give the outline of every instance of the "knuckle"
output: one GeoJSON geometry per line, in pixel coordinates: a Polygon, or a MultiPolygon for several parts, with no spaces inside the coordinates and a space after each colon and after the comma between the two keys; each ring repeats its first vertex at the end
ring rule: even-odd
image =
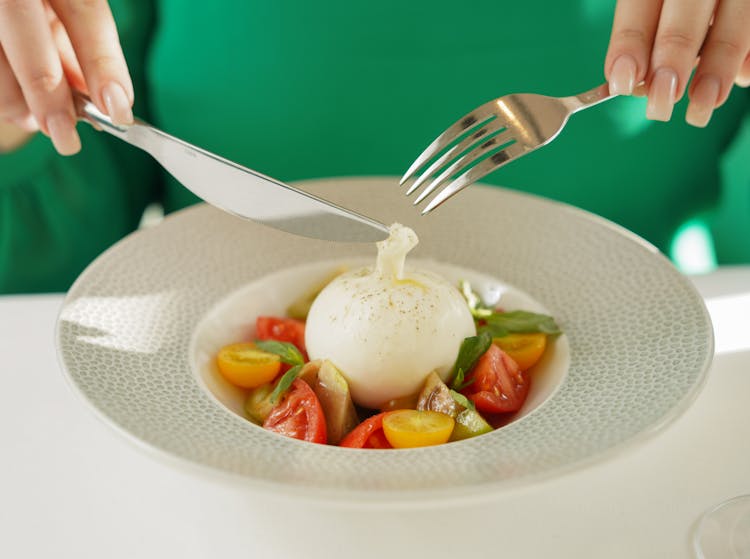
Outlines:
{"type": "Polygon", "coordinates": [[[638,44],[640,46],[648,46],[648,39],[644,30],[633,28],[623,28],[614,33],[614,39],[621,42],[634,43],[638,44]]]}
{"type": "Polygon", "coordinates": [[[101,55],[96,55],[86,60],[86,66],[93,72],[101,75],[104,74],[108,74],[115,70],[118,66],[118,62],[117,58],[109,54],[99,54],[101,55]]]}
{"type": "Polygon", "coordinates": [[[655,45],[655,49],[667,49],[681,51],[692,51],[697,52],[702,40],[695,35],[678,30],[667,30],[657,35],[655,45]]]}
{"type": "Polygon", "coordinates": [[[35,93],[48,94],[53,92],[60,84],[62,80],[62,74],[48,69],[46,70],[42,70],[31,74],[26,81],[27,87],[35,93]]]}
{"type": "Polygon", "coordinates": [[[723,58],[729,58],[741,60],[745,50],[737,41],[729,39],[710,38],[704,46],[703,51],[704,55],[709,52],[714,52],[719,54],[723,58]]]}

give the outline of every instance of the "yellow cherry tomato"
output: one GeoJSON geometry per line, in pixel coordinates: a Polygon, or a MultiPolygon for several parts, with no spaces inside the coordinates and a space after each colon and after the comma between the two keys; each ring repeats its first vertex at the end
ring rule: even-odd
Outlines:
{"type": "Polygon", "coordinates": [[[280,356],[259,350],[253,343],[242,342],[229,345],[219,350],[216,360],[219,371],[228,381],[237,386],[245,388],[255,388],[273,380],[279,373],[281,366],[280,356]]]}
{"type": "Polygon", "coordinates": [[[383,431],[388,442],[395,448],[406,448],[421,447],[441,444],[448,441],[454,428],[455,420],[450,416],[437,412],[405,409],[387,413],[383,419],[383,431]]]}
{"type": "Polygon", "coordinates": [[[530,368],[538,362],[545,350],[547,337],[545,333],[516,333],[493,339],[493,343],[501,349],[516,362],[521,370],[524,371],[530,368]]]}

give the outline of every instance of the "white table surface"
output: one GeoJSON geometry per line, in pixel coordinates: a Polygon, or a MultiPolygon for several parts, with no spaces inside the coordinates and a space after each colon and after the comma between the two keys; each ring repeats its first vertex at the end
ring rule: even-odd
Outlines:
{"type": "Polygon", "coordinates": [[[687,412],[658,436],[618,457],[565,476],[527,487],[501,492],[482,504],[414,510],[352,510],[329,505],[293,501],[172,468],[137,449],[96,417],[66,383],[57,362],[53,334],[62,295],[0,297],[0,522],[0,557],[119,558],[277,557],[282,558],[346,557],[599,558],[692,558],[689,533],[702,511],[724,499],[750,491],[750,268],[730,268],[693,279],[711,310],[717,337],[717,354],[704,389],[687,412]]]}

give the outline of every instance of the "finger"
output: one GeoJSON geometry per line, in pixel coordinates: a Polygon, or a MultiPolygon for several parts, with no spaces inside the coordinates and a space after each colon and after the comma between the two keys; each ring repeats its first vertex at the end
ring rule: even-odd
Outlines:
{"type": "Polygon", "coordinates": [[[118,124],[128,124],[132,122],[133,87],[124,57],[113,17],[106,0],[50,0],[50,4],[56,12],[67,32],[86,81],[90,95],[95,104],[118,124]]]}
{"type": "Polygon", "coordinates": [[[715,0],[664,0],[652,54],[647,110],[647,118],[655,120],[668,121],[671,117],[674,104],[683,95],[698,54],[707,32],[714,8],[715,0]]]}
{"type": "Polygon", "coordinates": [[[650,63],[650,55],[662,5],[662,0],[618,0],[616,8],[608,51],[605,61],[605,75],[610,85],[610,93],[615,94],[632,94],[636,85],[645,79],[650,63]]]}
{"type": "Polygon", "coordinates": [[[750,47],[750,3],[746,0],[721,0],[714,21],[701,51],[701,57],[689,90],[690,103],[686,115],[686,121],[694,126],[703,127],[707,125],[714,109],[724,103],[730,92],[733,83],[738,76],[750,47]]]}
{"type": "Polygon", "coordinates": [[[14,75],[5,55],[4,51],[0,44],[0,118],[14,122],[19,121],[25,118],[29,115],[29,109],[25,101],[20,87],[14,75]]]}
{"type": "Polygon", "coordinates": [[[74,89],[89,95],[88,87],[81,68],[76,56],[71,42],[66,30],[56,15],[50,22],[50,26],[53,38],[58,50],[62,64],[64,73],[69,84],[74,89]]]}
{"type": "Polygon", "coordinates": [[[735,80],[736,85],[742,87],[746,87],[750,86],[750,51],[746,57],[735,80]]]}
{"type": "Polygon", "coordinates": [[[0,5],[0,35],[7,59],[18,82],[28,105],[43,131],[49,135],[58,152],[64,155],[70,155],[80,150],[80,140],[75,128],[76,119],[70,90],[64,76],[59,56],[53,42],[47,18],[40,0],[4,0],[0,5]]]}

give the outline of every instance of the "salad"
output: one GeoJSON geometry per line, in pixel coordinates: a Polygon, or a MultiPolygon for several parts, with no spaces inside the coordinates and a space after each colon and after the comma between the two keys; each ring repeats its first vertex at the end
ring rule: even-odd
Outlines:
{"type": "Polygon", "coordinates": [[[457,286],[432,273],[404,270],[405,255],[418,243],[412,230],[394,223],[389,239],[378,244],[377,265],[353,270],[335,270],[328,279],[289,305],[285,316],[258,316],[253,340],[233,343],[218,350],[215,363],[222,377],[245,392],[245,412],[248,419],[270,431],[301,440],[344,447],[379,449],[423,447],[471,438],[491,431],[509,422],[526,401],[536,365],[547,350],[549,338],[562,333],[552,317],[521,310],[506,311],[486,305],[465,280],[457,286]]]}

